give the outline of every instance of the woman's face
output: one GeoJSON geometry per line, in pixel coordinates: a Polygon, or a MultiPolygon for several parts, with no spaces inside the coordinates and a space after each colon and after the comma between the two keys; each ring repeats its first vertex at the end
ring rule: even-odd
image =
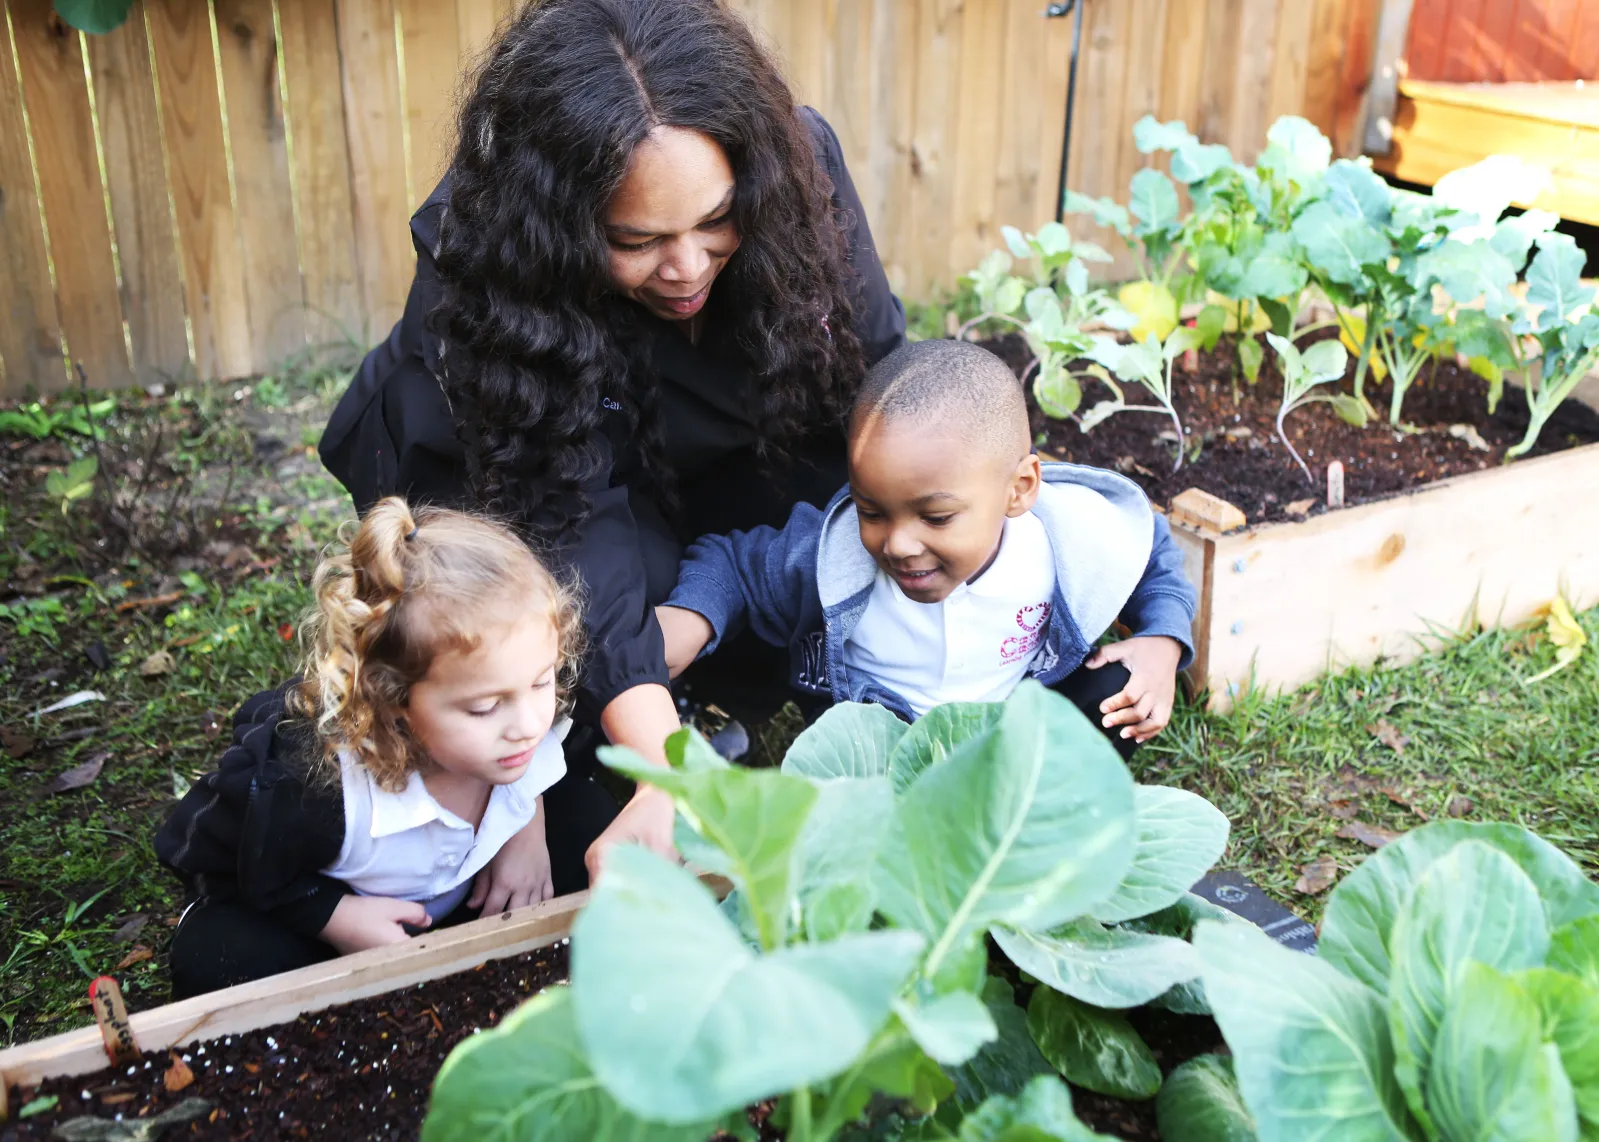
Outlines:
{"type": "Polygon", "coordinates": [[[741,241],[731,216],[734,188],[734,175],[722,148],[705,134],[681,128],[657,127],[636,147],[623,181],[609,203],[605,218],[611,276],[615,289],[666,320],[687,320],[700,312],[713,282],[741,241]]]}

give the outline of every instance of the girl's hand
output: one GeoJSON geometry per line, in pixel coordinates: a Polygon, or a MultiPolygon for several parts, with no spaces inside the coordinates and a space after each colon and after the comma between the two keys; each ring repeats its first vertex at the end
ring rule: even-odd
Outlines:
{"type": "Polygon", "coordinates": [[[541,902],[554,897],[550,857],[547,849],[543,798],[537,798],[537,811],[531,822],[507,841],[476,877],[468,906],[481,909],[481,915],[487,916],[541,902]]]}
{"type": "Polygon", "coordinates": [[[1176,640],[1164,635],[1129,638],[1097,648],[1084,663],[1091,669],[1097,669],[1111,662],[1122,662],[1131,675],[1122,691],[1100,703],[1104,728],[1111,729],[1121,725],[1120,737],[1142,744],[1157,735],[1169,722],[1174,705],[1177,667],[1183,649],[1176,640]]]}
{"type": "Polygon", "coordinates": [[[671,678],[676,678],[695,660],[715,634],[710,622],[697,612],[677,607],[660,606],[655,608],[655,616],[663,634],[666,664],[671,678]]]}
{"type": "Polygon", "coordinates": [[[412,937],[400,926],[406,924],[420,928],[428,927],[432,921],[422,903],[383,897],[350,894],[341,899],[319,937],[343,955],[371,948],[404,942],[412,937]]]}

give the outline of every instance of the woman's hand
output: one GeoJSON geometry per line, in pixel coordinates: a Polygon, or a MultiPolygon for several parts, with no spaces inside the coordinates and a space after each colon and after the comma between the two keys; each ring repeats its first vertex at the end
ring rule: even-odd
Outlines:
{"type": "Polygon", "coordinates": [[[350,894],[342,897],[318,938],[344,955],[370,948],[403,942],[411,937],[401,926],[426,927],[432,923],[423,903],[383,897],[350,894]]]}
{"type": "Polygon", "coordinates": [[[538,903],[553,897],[551,863],[546,840],[544,804],[540,795],[534,818],[524,828],[507,840],[475,878],[473,890],[467,902],[469,907],[480,909],[485,916],[538,903]]]}
{"type": "MultiPolygon", "coordinates": [[[[612,743],[632,748],[648,762],[665,767],[667,763],[664,746],[666,738],[681,727],[672,696],[665,686],[651,683],[633,687],[614,698],[601,714],[601,726],[612,743]]],[[[587,851],[586,860],[591,886],[601,876],[607,851],[619,843],[638,843],[671,860],[679,859],[672,841],[675,809],[669,794],[642,782],[633,797],[587,851]]]]}
{"type": "Polygon", "coordinates": [[[670,606],[655,607],[655,616],[663,634],[665,649],[665,658],[670,677],[675,679],[695,660],[715,635],[710,621],[696,611],[670,606]]]}

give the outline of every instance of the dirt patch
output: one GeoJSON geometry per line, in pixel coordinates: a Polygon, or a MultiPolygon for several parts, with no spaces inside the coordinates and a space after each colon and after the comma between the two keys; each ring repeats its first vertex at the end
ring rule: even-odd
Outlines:
{"type": "MultiPolygon", "coordinates": [[[[1173,427],[1165,413],[1127,412],[1116,414],[1085,435],[1073,422],[1047,419],[1029,396],[1033,432],[1045,437],[1040,449],[1057,458],[1119,471],[1138,482],[1154,502],[1164,504],[1184,489],[1198,487],[1238,506],[1252,523],[1295,518],[1286,507],[1312,499],[1310,514],[1325,510],[1327,464],[1336,459],[1344,464],[1346,503],[1358,504],[1411,490],[1435,481],[1496,466],[1525,433],[1529,418],[1523,392],[1509,384],[1494,415],[1486,410],[1486,382],[1449,360],[1425,368],[1405,398],[1402,415],[1410,430],[1397,431],[1385,422],[1391,386],[1367,383],[1368,398],[1383,416],[1362,429],[1348,425],[1323,401],[1296,410],[1286,421],[1289,438],[1318,479],[1310,484],[1278,437],[1274,427],[1283,387],[1270,352],[1256,384],[1239,383],[1241,401],[1233,403],[1233,350],[1225,343],[1212,353],[1200,355],[1197,370],[1174,369],[1175,404],[1185,427],[1185,461],[1175,473],[1173,427]]],[[[1599,441],[1599,410],[1568,399],[1547,423],[1531,456],[1541,455],[1599,441]]],[[[1019,372],[1031,358],[1019,334],[983,342],[1019,372]]],[[[1111,395],[1091,380],[1085,388],[1084,408],[1111,395]]],[[[1138,385],[1125,386],[1128,403],[1153,403],[1138,385]]]]}
{"type": "Polygon", "coordinates": [[[153,1051],[131,1066],[10,1090],[12,1112],[39,1096],[56,1095],[58,1106],[0,1130],[4,1142],[49,1138],[55,1124],[82,1115],[124,1119],[149,1118],[196,1096],[212,1103],[213,1109],[201,1120],[169,1128],[161,1139],[294,1139],[317,1138],[396,1140],[417,1138],[435,1074],[454,1045],[477,1030],[490,1027],[531,995],[568,977],[568,945],[563,944],[483,964],[473,970],[301,1017],[292,1022],[184,1048],[177,1053],[193,1073],[194,1083],[174,1093],[162,1082],[174,1056],[153,1051]]]}

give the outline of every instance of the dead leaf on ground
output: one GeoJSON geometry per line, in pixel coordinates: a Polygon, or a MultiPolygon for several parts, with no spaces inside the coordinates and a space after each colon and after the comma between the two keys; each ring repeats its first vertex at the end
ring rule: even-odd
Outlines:
{"type": "Polygon", "coordinates": [[[1306,516],[1318,502],[1314,499],[1303,499],[1291,502],[1284,507],[1285,514],[1296,516],[1306,516]]]}
{"type": "Polygon", "coordinates": [[[168,1093],[177,1093],[189,1087],[194,1081],[194,1076],[192,1070],[176,1053],[171,1053],[171,1066],[163,1073],[163,1084],[168,1093]]]}
{"type": "Polygon", "coordinates": [[[295,629],[292,623],[285,622],[279,625],[277,632],[281,640],[287,643],[293,641],[295,633],[295,629]]]}
{"type": "Polygon", "coordinates": [[[140,945],[131,949],[115,967],[114,971],[122,971],[141,962],[151,959],[155,955],[150,948],[140,945]]]}
{"type": "Polygon", "coordinates": [[[158,676],[172,672],[175,668],[175,659],[169,651],[162,649],[151,653],[140,665],[139,672],[142,676],[149,677],[158,676]]]}
{"type": "Polygon", "coordinates": [[[1389,722],[1385,719],[1381,719],[1376,722],[1367,726],[1367,731],[1378,739],[1381,743],[1394,751],[1397,755],[1403,755],[1405,747],[1410,740],[1408,736],[1401,733],[1389,722]]]}
{"type": "Polygon", "coordinates": [[[105,761],[111,757],[110,753],[102,751],[94,754],[86,761],[56,776],[45,786],[45,793],[52,794],[82,788],[94,782],[102,771],[105,761]]]}
{"type": "Polygon", "coordinates": [[[1382,847],[1404,834],[1397,831],[1356,819],[1339,829],[1335,835],[1341,838],[1354,840],[1375,849],[1382,847]]]}
{"type": "Polygon", "coordinates": [[[124,943],[129,942],[135,938],[149,922],[149,916],[142,914],[135,914],[127,919],[115,932],[112,937],[114,942],[124,943]]]}
{"type": "Polygon", "coordinates": [[[1475,805],[1472,799],[1463,795],[1455,795],[1447,802],[1446,813],[1450,818],[1462,818],[1470,814],[1474,810],[1475,805]]]}
{"type": "Polygon", "coordinates": [[[239,544],[228,549],[221,559],[221,565],[224,569],[231,570],[250,564],[255,560],[254,552],[247,546],[239,544]]]}
{"type": "Polygon", "coordinates": [[[1294,886],[1297,892],[1309,895],[1319,894],[1329,888],[1337,879],[1337,860],[1331,856],[1323,856],[1301,867],[1302,874],[1294,886]]]}
{"type": "Polygon", "coordinates": [[[1389,801],[1405,809],[1426,821],[1430,819],[1428,814],[1415,804],[1413,800],[1394,787],[1389,785],[1380,786],[1382,792],[1389,801]]]}
{"type": "Polygon", "coordinates": [[[1358,805],[1354,801],[1346,799],[1332,799],[1328,801],[1330,815],[1336,819],[1345,820],[1353,818],[1358,812],[1358,805]]]}
{"type": "Polygon", "coordinates": [[[1482,437],[1476,428],[1472,425],[1464,423],[1451,424],[1447,430],[1450,437],[1464,441],[1475,450],[1487,452],[1492,450],[1490,445],[1482,437]]]}
{"type": "Polygon", "coordinates": [[[33,750],[35,746],[35,739],[28,735],[6,728],[0,728],[0,746],[9,757],[19,760],[28,756],[33,750]]]}
{"type": "Polygon", "coordinates": [[[104,1105],[121,1105],[131,1101],[137,1096],[135,1092],[129,1091],[118,1091],[99,1095],[99,1101],[104,1105]]]}

